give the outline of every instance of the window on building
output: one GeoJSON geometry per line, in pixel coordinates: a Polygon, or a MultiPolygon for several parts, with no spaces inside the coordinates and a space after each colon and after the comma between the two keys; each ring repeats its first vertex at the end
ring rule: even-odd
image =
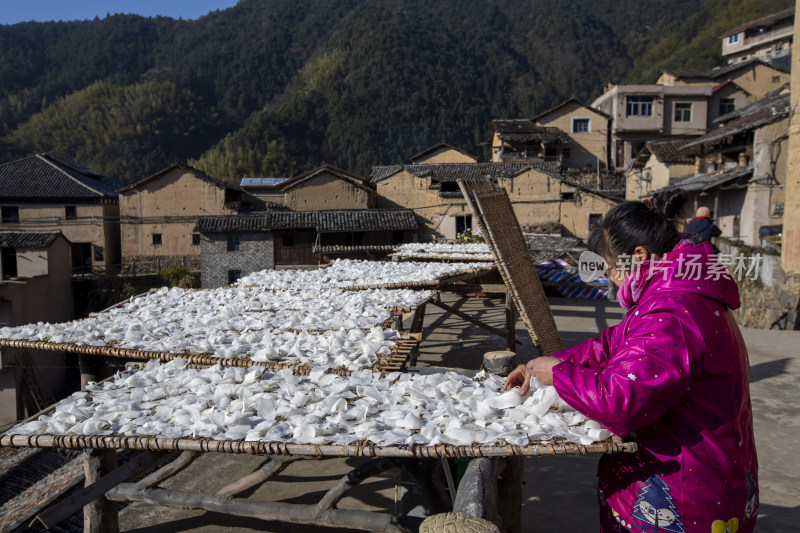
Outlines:
{"type": "Polygon", "coordinates": [[[720,100],[719,107],[719,115],[721,116],[733,112],[735,109],[735,102],[733,98],[724,98],[720,100]]]}
{"type": "Polygon", "coordinates": [[[468,228],[470,231],[472,227],[472,215],[461,215],[455,217],[455,226],[456,234],[464,234],[468,228]]]}
{"type": "Polygon", "coordinates": [[[730,35],[727,40],[728,44],[733,44],[738,42],[739,40],[739,35],[737,32],[736,34],[730,35]]]}
{"type": "Polygon", "coordinates": [[[152,244],[155,245],[162,245],[162,234],[160,233],[153,233],[152,236],[152,244]]]}
{"type": "Polygon", "coordinates": [[[71,255],[73,272],[91,272],[92,268],[92,243],[72,243],[71,248],[71,255]]]}
{"type": "Polygon", "coordinates": [[[18,206],[2,206],[1,212],[2,216],[2,223],[19,223],[19,210],[18,206]]]}
{"type": "Polygon", "coordinates": [[[233,252],[240,251],[241,248],[240,235],[236,234],[232,234],[227,236],[227,252],[233,252]]]}
{"type": "Polygon", "coordinates": [[[241,270],[229,270],[227,271],[228,281],[228,285],[232,285],[236,283],[242,276],[242,274],[241,270]]]}
{"type": "Polygon", "coordinates": [[[674,122],[691,122],[692,118],[692,103],[676,103],[675,105],[674,122]]]}
{"type": "Polygon", "coordinates": [[[563,159],[567,159],[571,157],[571,149],[568,147],[563,147],[562,150],[562,157],[563,159]]]}
{"type": "Polygon", "coordinates": [[[563,192],[560,194],[561,200],[567,200],[571,201],[575,199],[575,192],[569,191],[571,192],[563,192]]]}
{"type": "Polygon", "coordinates": [[[588,215],[588,233],[590,234],[598,227],[599,227],[602,220],[602,214],[595,214],[593,213],[588,215]]]}
{"type": "Polygon", "coordinates": [[[781,77],[779,76],[773,76],[772,78],[772,82],[775,83],[780,83],[781,79],[781,77]]]}
{"type": "Polygon", "coordinates": [[[646,144],[644,141],[639,141],[637,142],[631,142],[631,152],[630,156],[632,160],[637,157],[641,152],[644,148],[646,144]]]}
{"type": "Polygon", "coordinates": [[[626,112],[627,116],[652,116],[652,110],[653,96],[628,96],[626,100],[626,112]]]}
{"type": "Polygon", "coordinates": [[[572,118],[572,133],[587,133],[591,131],[591,123],[589,118],[572,118]]]}
{"type": "Polygon", "coordinates": [[[72,220],[77,218],[77,211],[76,206],[65,206],[65,218],[68,220],[72,220]]]}
{"type": "Polygon", "coordinates": [[[783,216],[784,212],[784,203],[774,203],[773,206],[773,210],[772,215],[776,217],[778,217],[783,216]]]}
{"type": "Polygon", "coordinates": [[[195,233],[193,234],[192,235],[192,245],[195,246],[200,245],[200,234],[195,233]]]}
{"type": "Polygon", "coordinates": [[[93,260],[96,262],[100,262],[104,261],[104,248],[100,246],[94,245],[93,246],[93,260]]]}
{"type": "Polygon", "coordinates": [[[6,279],[18,276],[17,275],[17,271],[16,248],[2,248],[2,263],[0,267],[2,270],[2,278],[6,279]]]}

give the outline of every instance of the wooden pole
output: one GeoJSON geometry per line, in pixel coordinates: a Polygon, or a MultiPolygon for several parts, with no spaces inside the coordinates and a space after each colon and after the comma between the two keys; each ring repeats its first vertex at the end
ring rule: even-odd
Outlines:
{"type": "Polygon", "coordinates": [[[477,458],[471,460],[461,480],[453,507],[453,512],[466,514],[474,517],[488,520],[499,527],[502,525],[502,516],[498,513],[497,490],[497,480],[493,460],[488,458],[477,458]]]}
{"type": "MultiPolygon", "coordinates": [[[[117,503],[101,497],[84,506],[84,533],[119,533],[118,508],[117,503]]],[[[85,486],[88,487],[98,481],[105,475],[116,469],[117,464],[116,455],[116,450],[88,449],[83,452],[85,476],[85,486]]]]}
{"type": "Polygon", "coordinates": [[[507,290],[505,299],[506,317],[507,339],[507,350],[514,352],[516,351],[516,319],[514,303],[509,290],[508,292],[507,290]]]}
{"type": "MultiPolygon", "coordinates": [[[[456,315],[465,320],[489,332],[502,337],[507,337],[507,332],[489,325],[449,305],[439,301],[432,300],[429,302],[444,310],[456,315]]],[[[518,340],[516,342],[521,344],[518,340]]]]}
{"type": "MultiPolygon", "coordinates": [[[[496,492],[497,512],[502,519],[503,530],[507,533],[521,533],[521,512],[523,485],[523,471],[524,465],[522,457],[511,456],[496,459],[494,465],[500,474],[496,481],[496,492]]],[[[484,355],[484,367],[500,376],[507,376],[517,365],[516,355],[512,352],[490,352],[484,355]]],[[[482,465],[475,465],[477,470],[489,468],[482,465]]],[[[487,515],[492,522],[497,523],[492,517],[487,515]]],[[[478,472],[474,472],[473,476],[478,476],[478,472]]]]}
{"type": "Polygon", "coordinates": [[[239,498],[228,498],[216,495],[191,493],[165,489],[137,489],[131,484],[123,484],[109,491],[107,496],[114,501],[137,501],[151,504],[188,509],[199,509],[231,515],[255,518],[265,520],[370,531],[383,532],[411,533],[417,531],[422,521],[419,517],[406,516],[355,510],[329,509],[315,517],[317,509],[315,505],[289,504],[281,502],[268,502],[239,498]]]}

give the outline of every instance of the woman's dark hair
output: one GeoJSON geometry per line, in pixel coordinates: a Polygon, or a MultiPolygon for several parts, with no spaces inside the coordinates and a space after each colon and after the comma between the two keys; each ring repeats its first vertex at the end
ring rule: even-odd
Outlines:
{"type": "Polygon", "coordinates": [[[683,189],[674,188],[657,192],[649,202],[627,201],[612,208],[603,219],[599,227],[594,230],[588,242],[588,248],[608,261],[623,255],[632,255],[637,246],[644,246],[651,254],[662,255],[672,250],[681,238],[674,222],[681,214],[688,195],[683,189]]]}

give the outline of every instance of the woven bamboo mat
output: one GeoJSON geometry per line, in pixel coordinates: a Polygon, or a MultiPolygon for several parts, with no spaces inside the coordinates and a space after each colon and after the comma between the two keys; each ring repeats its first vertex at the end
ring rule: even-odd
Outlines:
{"type": "Polygon", "coordinates": [[[495,260],[495,262],[538,351],[543,355],[549,355],[564,348],[562,343],[540,281],[528,246],[506,191],[502,189],[495,189],[488,180],[484,182],[458,182],[495,260]]]}
{"type": "Polygon", "coordinates": [[[636,444],[612,438],[602,442],[589,445],[574,444],[557,440],[534,442],[524,446],[508,445],[470,445],[460,446],[444,444],[433,446],[380,446],[367,442],[357,442],[347,445],[315,445],[275,442],[232,440],[216,440],[208,438],[167,438],[152,436],[133,437],[118,435],[97,436],[93,435],[9,435],[0,435],[0,447],[19,447],[73,449],[127,449],[157,451],[189,451],[260,455],[286,455],[328,457],[395,457],[440,458],[525,456],[606,454],[611,453],[631,453],[637,450],[636,444]]]}

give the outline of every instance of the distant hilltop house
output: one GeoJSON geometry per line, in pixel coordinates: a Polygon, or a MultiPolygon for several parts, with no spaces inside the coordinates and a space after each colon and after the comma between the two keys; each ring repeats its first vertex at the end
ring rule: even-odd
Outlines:
{"type": "MultiPolygon", "coordinates": [[[[0,288],[0,327],[21,325],[39,322],[64,322],[73,318],[71,251],[71,244],[60,231],[18,231],[0,230],[0,249],[2,253],[0,288]]],[[[0,410],[0,430],[52,404],[65,388],[65,353],[4,347],[0,352],[0,410]],[[40,369],[47,366],[46,372],[40,369]]]]}
{"type": "Polygon", "coordinates": [[[288,179],[284,178],[263,178],[259,179],[249,178],[241,182],[241,188],[255,198],[255,210],[278,209],[286,209],[294,211],[332,210],[343,209],[367,209],[375,206],[375,191],[373,186],[357,175],[330,165],[323,165],[288,179]]]}
{"type": "MultiPolygon", "coordinates": [[[[675,69],[663,70],[656,81],[656,85],[673,86],[703,86],[720,87],[726,82],[732,82],[739,89],[745,92],[748,103],[752,103],[790,83],[790,66],[787,60],[769,60],[762,58],[752,58],[729,65],[702,70],[682,69],[675,69]]],[[[731,96],[722,94],[718,98],[728,98],[731,96]]],[[[709,106],[713,113],[718,106],[709,106]]]]}
{"type": "Polygon", "coordinates": [[[175,164],[131,185],[119,189],[122,253],[123,262],[128,263],[158,260],[179,260],[200,255],[200,237],[194,230],[198,217],[213,215],[231,215],[252,210],[252,205],[243,189],[211,177],[199,170],[182,164],[175,164]]]}
{"type": "Polygon", "coordinates": [[[793,44],[793,32],[795,8],[794,7],[742,24],[728,31],[721,35],[722,45],[722,56],[730,64],[735,63],[756,57],[761,58],[775,58],[784,57],[790,54],[793,44]]]}
{"type": "Polygon", "coordinates": [[[120,240],[118,195],[116,191],[122,184],[69,160],[42,153],[0,165],[0,208],[2,215],[0,231],[61,231],[71,244],[70,264],[74,272],[90,271],[94,268],[120,263],[120,240]]]}
{"type": "Polygon", "coordinates": [[[315,265],[336,257],[363,258],[383,257],[401,243],[416,241],[418,223],[412,211],[404,209],[354,209],[350,210],[275,211],[249,215],[222,217],[202,217],[197,221],[196,232],[201,235],[202,258],[201,283],[205,289],[231,284],[241,277],[256,271],[283,266],[315,265]]]}
{"type": "Polygon", "coordinates": [[[500,119],[492,121],[492,137],[491,142],[493,162],[545,162],[558,163],[560,170],[580,168],[609,169],[610,151],[610,116],[606,113],[583,103],[575,98],[571,98],[531,119],[500,119]]]}
{"type": "Polygon", "coordinates": [[[414,212],[420,224],[420,239],[424,241],[435,239],[449,240],[468,230],[476,231],[472,215],[458,187],[458,179],[466,181],[488,179],[507,190],[516,215],[523,229],[543,225],[562,228],[572,235],[585,238],[602,217],[619,199],[597,190],[572,183],[558,173],[559,163],[529,162],[510,163],[447,163],[377,166],[372,168],[371,181],[376,187],[379,208],[405,208],[414,212]]]}

